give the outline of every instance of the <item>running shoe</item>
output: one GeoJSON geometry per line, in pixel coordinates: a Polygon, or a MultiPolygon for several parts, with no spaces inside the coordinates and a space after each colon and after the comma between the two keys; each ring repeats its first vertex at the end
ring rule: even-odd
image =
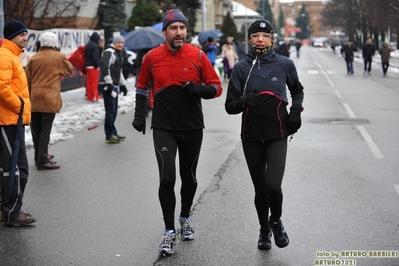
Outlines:
{"type": "Polygon", "coordinates": [[[122,136],[117,134],[115,136],[121,141],[125,140],[126,138],[126,136],[122,136]]]}
{"type": "Polygon", "coordinates": [[[115,135],[110,136],[112,137],[106,138],[105,142],[107,143],[116,144],[114,143],[119,143],[120,141],[120,139],[115,135]]]}
{"type": "Polygon", "coordinates": [[[275,222],[269,221],[269,225],[273,233],[276,246],[280,248],[283,248],[289,245],[289,239],[287,234],[282,223],[281,219],[279,219],[279,220],[275,222]]]}
{"type": "Polygon", "coordinates": [[[188,218],[180,217],[179,220],[181,226],[180,233],[180,238],[184,241],[188,240],[192,240],[195,238],[194,231],[194,230],[191,223],[191,219],[189,216],[188,218]]]}
{"type": "Polygon", "coordinates": [[[261,228],[258,242],[258,249],[264,250],[268,250],[271,249],[271,242],[272,232],[269,227],[265,229],[261,228]]]}
{"type": "Polygon", "coordinates": [[[159,247],[159,252],[163,254],[169,255],[174,253],[174,246],[178,241],[177,237],[176,236],[176,232],[173,230],[166,230],[162,237],[163,237],[163,239],[159,247]]]}

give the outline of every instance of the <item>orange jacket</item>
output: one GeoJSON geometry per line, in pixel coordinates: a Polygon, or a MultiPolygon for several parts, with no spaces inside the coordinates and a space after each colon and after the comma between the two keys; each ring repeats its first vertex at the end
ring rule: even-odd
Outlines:
{"type": "Polygon", "coordinates": [[[0,119],[0,126],[13,125],[17,124],[19,112],[20,112],[21,104],[20,98],[22,98],[24,102],[23,124],[26,125],[30,123],[31,119],[31,105],[26,75],[20,59],[23,55],[23,50],[10,40],[4,39],[1,47],[0,48],[0,119]]]}

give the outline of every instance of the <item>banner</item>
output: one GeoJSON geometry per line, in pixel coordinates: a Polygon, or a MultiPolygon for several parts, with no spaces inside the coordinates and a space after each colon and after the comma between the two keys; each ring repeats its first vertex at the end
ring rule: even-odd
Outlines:
{"type": "Polygon", "coordinates": [[[39,30],[34,30],[28,29],[28,40],[25,49],[26,61],[36,52],[36,44],[39,39],[40,35],[44,32],[50,31],[55,33],[58,37],[58,41],[60,46],[61,52],[67,55],[71,54],[76,50],[78,46],[82,45],[86,45],[88,43],[93,32],[97,32],[104,39],[104,31],[102,30],[75,29],[63,29],[53,28],[55,29],[39,30]]]}

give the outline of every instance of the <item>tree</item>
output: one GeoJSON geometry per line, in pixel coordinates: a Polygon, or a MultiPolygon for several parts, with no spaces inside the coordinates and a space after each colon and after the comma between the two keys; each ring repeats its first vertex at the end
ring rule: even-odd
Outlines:
{"type": "Polygon", "coordinates": [[[301,32],[296,32],[296,38],[301,39],[307,39],[308,37],[309,24],[310,20],[309,16],[306,10],[306,6],[307,5],[303,4],[299,13],[299,15],[296,19],[296,27],[299,27],[301,30],[301,32]]]}
{"type": "Polygon", "coordinates": [[[283,11],[281,7],[280,7],[278,20],[278,24],[276,29],[275,30],[275,31],[280,37],[282,34],[282,28],[286,27],[285,26],[285,19],[283,11]]]}
{"type": "Polygon", "coordinates": [[[270,22],[274,29],[276,26],[274,20],[273,13],[272,13],[270,5],[268,0],[261,0],[259,3],[256,11],[259,13],[266,19],[270,22]]]}
{"type": "Polygon", "coordinates": [[[237,27],[234,22],[234,21],[231,17],[230,12],[229,12],[224,16],[220,30],[224,33],[223,38],[225,40],[227,36],[230,36],[235,38],[236,40],[238,36],[239,38],[237,31],[237,27]]]}
{"type": "Polygon", "coordinates": [[[98,11],[98,21],[97,28],[112,31],[118,31],[125,28],[125,21],[126,17],[125,10],[125,0],[100,0],[98,11]]]}
{"type": "Polygon", "coordinates": [[[369,36],[374,35],[373,39],[377,40],[380,34],[382,39],[385,39],[385,34],[389,27],[392,32],[396,31],[395,38],[399,33],[399,28],[397,25],[397,21],[399,21],[399,7],[398,0],[386,0],[382,1],[366,0],[331,0],[326,3],[324,11],[322,13],[322,24],[334,27],[341,27],[345,32],[348,38],[353,38],[358,46],[369,36]],[[364,39],[360,41],[360,36],[358,36],[358,31],[362,33],[364,39]]]}
{"type": "Polygon", "coordinates": [[[29,28],[41,29],[63,27],[68,26],[76,17],[80,9],[84,7],[85,4],[78,0],[66,0],[62,1],[46,0],[26,0],[22,1],[16,0],[4,0],[4,18],[6,22],[12,19],[16,19],[21,21],[29,28]]]}
{"type": "Polygon", "coordinates": [[[150,1],[138,0],[135,7],[134,7],[132,11],[131,16],[128,21],[128,29],[129,31],[134,30],[136,26],[144,27],[147,26],[151,26],[161,21],[162,17],[162,12],[156,2],[152,1],[150,1]]]}

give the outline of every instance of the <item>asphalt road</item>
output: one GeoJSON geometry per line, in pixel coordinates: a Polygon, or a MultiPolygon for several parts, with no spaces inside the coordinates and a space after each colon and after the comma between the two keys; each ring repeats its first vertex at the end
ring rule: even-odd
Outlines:
{"type": "MultiPolygon", "coordinates": [[[[301,58],[292,57],[296,65],[305,90],[303,126],[290,142],[285,177],[283,182],[284,202],[282,219],[290,238],[290,245],[282,250],[275,246],[269,251],[261,251],[256,248],[259,227],[253,202],[254,194],[239,139],[240,116],[228,116],[224,110],[225,93],[218,99],[203,101],[206,127],[198,171],[199,184],[192,215],[197,237],[193,242],[178,242],[174,256],[160,257],[157,252],[163,230],[162,215],[157,196],[158,174],[150,129],[145,136],[131,128],[132,112],[117,116],[117,128],[120,133],[127,136],[126,141],[117,145],[105,145],[102,127],[77,134],[74,139],[58,143],[49,148],[62,168],[55,171],[37,171],[33,164],[33,151],[29,150],[28,155],[31,160],[31,171],[24,202],[24,210],[33,214],[38,221],[33,225],[21,228],[0,228],[0,265],[27,266],[77,265],[81,266],[102,265],[262,265],[290,266],[325,265],[333,260],[336,265],[387,266],[399,266],[399,184],[397,160],[399,152],[396,135],[399,129],[399,100],[398,75],[393,74],[383,77],[379,67],[373,67],[371,76],[363,76],[361,63],[355,61],[355,75],[347,75],[344,60],[329,49],[302,47],[301,58]],[[393,251],[390,257],[372,258],[373,251],[393,251]]],[[[176,194],[179,202],[179,182],[176,183],[176,194]]]]}

